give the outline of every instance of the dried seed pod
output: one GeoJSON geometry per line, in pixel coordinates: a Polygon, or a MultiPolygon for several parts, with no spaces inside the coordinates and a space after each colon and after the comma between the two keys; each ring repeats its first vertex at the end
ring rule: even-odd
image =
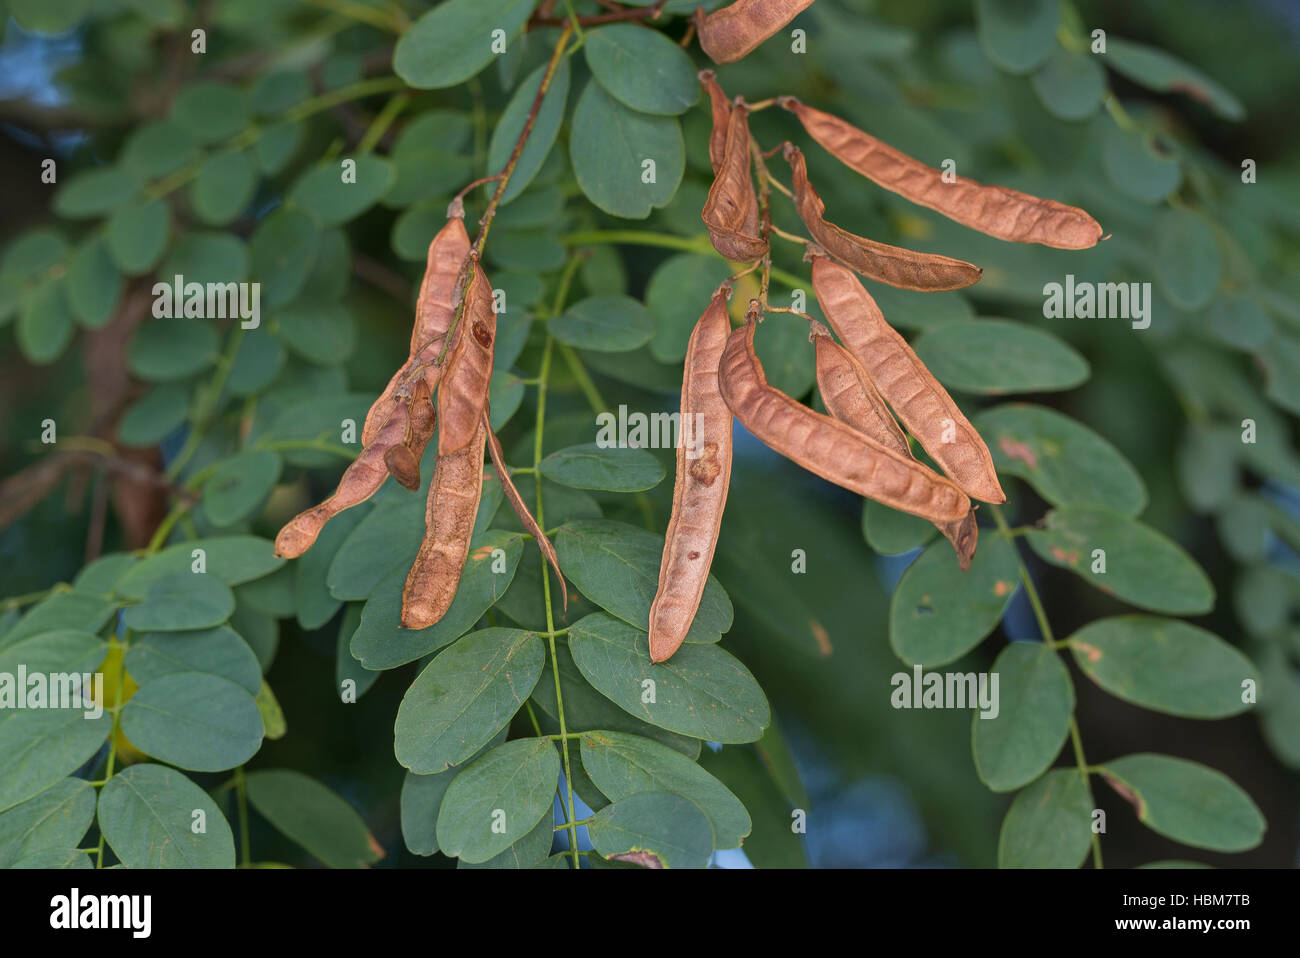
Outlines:
{"type": "Polygon", "coordinates": [[[1099,223],[1082,209],[999,186],[990,186],[959,176],[952,182],[944,182],[943,174],[835,116],[804,105],[794,97],[780,97],[779,105],[795,113],[807,132],[826,150],[857,172],[881,186],[967,226],[1000,239],[1067,249],[1081,249],[1095,246],[1103,234],[1099,223]]]}
{"type": "Polygon", "coordinates": [[[822,400],[833,417],[845,422],[901,455],[913,456],[907,438],[861,365],[851,354],[828,335],[814,332],[816,380],[822,400]]]}
{"type": "Polygon", "coordinates": [[[720,391],[735,417],[760,440],[790,460],[829,481],[891,507],[936,522],[960,522],[969,512],[969,499],[954,483],[839,421],[812,410],[768,384],[752,342],[757,322],[755,303],[744,326],[730,333],[719,371],[720,391]]]}
{"type": "Polygon", "coordinates": [[[872,298],[851,271],[824,257],[813,257],[812,282],[820,306],[837,335],[862,366],[875,387],[891,405],[905,427],[919,441],[936,463],[970,496],[991,503],[1005,502],[989,450],[976,430],[906,342],[888,323],[872,298]]]}
{"type": "Polygon", "coordinates": [[[715,175],[721,166],[724,158],[728,123],[730,117],[731,103],[720,86],[716,81],[714,71],[710,70],[703,70],[698,72],[698,78],[709,96],[712,118],[709,146],[710,162],[715,175]]]}
{"type": "Polygon", "coordinates": [[[300,513],[282,527],[276,537],[274,549],[277,557],[292,558],[302,555],[314,544],[325,524],[337,514],[370,498],[380,487],[389,474],[385,461],[385,453],[389,448],[404,443],[409,431],[408,403],[399,400],[374,439],[345,470],[334,494],[321,503],[300,513]]]}
{"type": "Polygon", "coordinates": [[[732,416],[718,385],[719,366],[731,330],[726,307],[729,289],[725,284],[716,293],[691,335],[686,356],[680,407],[681,441],[677,450],[673,502],[659,574],[658,586],[649,615],[649,646],[652,662],[666,661],[682,644],[698,611],[712,561],[728,491],[732,459],[732,416]]]}
{"type": "MultiPolygon", "coordinates": [[[[369,445],[378,429],[387,419],[396,403],[396,390],[408,379],[416,363],[431,363],[441,351],[442,339],[449,327],[456,310],[456,294],[463,264],[469,254],[470,243],[461,212],[459,216],[453,214],[431,242],[428,250],[426,270],[417,299],[416,314],[411,337],[410,358],[396,373],[368,412],[362,432],[363,445],[369,445]]],[[[436,389],[436,377],[429,385],[436,389]]]]}
{"type": "Polygon", "coordinates": [[[440,457],[455,452],[474,440],[479,421],[487,405],[490,379],[492,374],[496,321],[491,285],[483,270],[475,263],[466,296],[468,301],[455,336],[456,340],[448,355],[438,392],[437,402],[440,425],[438,440],[438,450],[440,457]]]}
{"type": "Polygon", "coordinates": [[[452,454],[438,456],[427,499],[424,539],[409,572],[403,591],[401,625],[409,629],[427,628],[441,619],[454,599],[467,558],[482,490],[483,459],[487,430],[481,421],[476,421],[477,428],[471,441],[452,454]]]}
{"type": "Polygon", "coordinates": [[[813,0],[737,0],[729,5],[706,16],[701,8],[696,8],[695,21],[701,47],[715,63],[724,64],[741,59],[791,21],[801,12],[812,4],[813,0]]]}
{"type": "MultiPolygon", "coordinates": [[[[817,382],[822,399],[832,416],[898,453],[914,459],[909,443],[864,369],[851,353],[835,342],[823,328],[814,331],[817,382]]],[[[978,530],[973,511],[968,509],[967,516],[956,522],[935,522],[936,527],[955,547],[960,568],[964,571],[968,569],[977,545],[978,530]]]]}
{"type": "Polygon", "coordinates": [[[427,373],[417,380],[409,403],[409,424],[404,442],[387,448],[384,454],[384,462],[389,472],[397,481],[410,490],[417,490],[420,482],[419,462],[436,428],[436,413],[433,403],[427,373]]]}
{"type": "Polygon", "coordinates": [[[738,262],[752,262],[766,254],[767,244],[760,235],[758,205],[752,179],[747,106],[738,102],[730,108],[727,122],[725,146],[722,160],[702,211],[702,218],[709,231],[713,247],[727,259],[738,262]]]}
{"type": "Polygon", "coordinates": [[[852,234],[823,219],[824,203],[808,179],[805,158],[797,147],[786,143],[784,154],[791,167],[795,206],[813,240],[833,258],[870,278],[900,288],[925,291],[942,291],[962,288],[977,283],[983,270],[970,263],[940,255],[923,253],[891,246],[852,234]]]}
{"type": "Polygon", "coordinates": [[[567,612],[567,586],[559,565],[557,552],[524,501],[513,481],[505,464],[503,450],[497,437],[491,429],[485,412],[483,418],[491,460],[506,497],[526,531],[533,536],[540,550],[553,569],[559,583],[563,600],[563,607],[567,612]]]}

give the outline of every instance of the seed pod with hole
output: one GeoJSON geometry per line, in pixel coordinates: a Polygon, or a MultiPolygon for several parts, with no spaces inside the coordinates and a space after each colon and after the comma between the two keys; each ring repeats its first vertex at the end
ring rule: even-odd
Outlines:
{"type": "MultiPolygon", "coordinates": [[[[409,359],[395,374],[388,385],[372,406],[366,418],[362,435],[363,445],[369,445],[376,431],[386,421],[396,402],[396,390],[411,377],[414,366],[418,363],[432,363],[441,351],[442,341],[454,316],[457,304],[457,292],[463,265],[469,254],[470,242],[463,221],[463,210],[453,210],[446,224],[433,239],[428,250],[426,270],[417,299],[415,322],[412,331],[409,359]]],[[[437,388],[436,374],[429,387],[437,388]]],[[[441,367],[430,367],[441,373],[441,367]]]]}
{"type": "Polygon", "coordinates": [[[676,472],[672,508],[659,573],[658,586],[649,615],[649,648],[652,662],[666,661],[682,644],[698,611],[708,577],[727,497],[732,460],[732,416],[718,386],[719,366],[731,330],[726,306],[730,288],[725,283],[715,294],[690,337],[686,356],[680,407],[680,441],[676,456],[676,472]]]}
{"type": "Polygon", "coordinates": [[[275,554],[286,559],[302,555],[314,544],[325,524],[341,512],[369,499],[380,487],[389,473],[385,460],[386,450],[405,443],[409,430],[408,406],[406,400],[399,400],[371,443],[344,472],[334,494],[321,503],[300,513],[282,527],[275,540],[275,554]]]}
{"type": "Polygon", "coordinates": [[[724,64],[741,59],[791,21],[801,12],[812,4],[813,0],[737,0],[712,14],[705,15],[702,8],[696,8],[695,21],[701,47],[715,63],[724,64]]]}
{"type": "Polygon", "coordinates": [[[752,179],[747,106],[738,101],[729,111],[723,157],[702,211],[702,218],[708,229],[714,248],[727,259],[738,262],[754,262],[766,253],[767,245],[760,234],[759,209],[752,179]]]}
{"type": "Polygon", "coordinates": [[[387,448],[384,453],[384,462],[390,474],[406,488],[413,491],[418,489],[420,481],[420,460],[436,428],[436,412],[433,404],[427,374],[417,379],[409,404],[409,424],[405,441],[387,448]]]}
{"type": "Polygon", "coordinates": [[[490,379],[492,375],[496,320],[491,284],[483,271],[475,262],[469,287],[466,292],[467,302],[458,332],[453,333],[456,340],[449,353],[438,391],[437,402],[439,423],[438,452],[440,456],[457,451],[475,439],[481,417],[487,407],[490,379]]]}
{"type": "Polygon", "coordinates": [[[958,289],[977,283],[983,271],[972,264],[940,255],[923,253],[891,246],[849,233],[823,218],[825,205],[808,179],[804,156],[796,146],[785,144],[784,154],[791,167],[795,206],[812,238],[830,257],[872,279],[900,288],[924,291],[941,291],[958,289]]]}
{"type": "Polygon", "coordinates": [[[487,428],[479,421],[472,440],[453,454],[438,456],[427,499],[425,535],[404,586],[401,613],[401,626],[410,629],[422,629],[433,625],[443,617],[454,599],[468,555],[476,516],[482,492],[483,462],[487,428]]]}
{"type": "Polygon", "coordinates": [[[559,583],[563,600],[563,607],[567,612],[567,586],[559,565],[557,552],[524,501],[513,481],[505,464],[503,452],[499,440],[491,430],[485,410],[483,421],[491,460],[506,497],[526,531],[532,535],[545,559],[551,566],[559,583]]]}
{"type": "MultiPolygon", "coordinates": [[[[914,459],[909,443],[864,369],[851,353],[835,342],[821,324],[816,324],[813,336],[816,352],[816,373],[819,392],[825,405],[832,416],[894,451],[914,459]]],[[[973,510],[968,510],[967,516],[956,522],[936,522],[936,526],[955,548],[960,568],[964,571],[968,569],[977,545],[978,531],[973,510]]]]}
{"type": "Polygon", "coordinates": [[[753,304],[744,326],[731,333],[720,364],[719,377],[722,396],[735,417],[756,437],[785,457],[826,480],[891,507],[936,522],[960,522],[970,511],[969,499],[954,483],[834,418],[822,415],[769,385],[752,343],[757,322],[757,303],[753,304]]]}
{"type": "Polygon", "coordinates": [[[926,165],[835,116],[804,105],[794,97],[780,97],[779,105],[795,113],[807,132],[827,151],[863,176],[917,204],[928,207],[964,225],[1003,240],[1037,244],[1066,249],[1081,249],[1095,246],[1103,234],[1099,223],[1082,209],[1004,187],[987,185],[959,176],[946,183],[942,172],[926,165]]]}
{"type": "Polygon", "coordinates": [[[991,503],[1005,502],[989,450],[979,434],[904,339],[886,321],[878,306],[851,271],[822,256],[813,258],[812,276],[814,289],[821,308],[838,337],[859,362],[878,391],[890,403],[899,419],[949,477],[972,497],[991,503]]]}

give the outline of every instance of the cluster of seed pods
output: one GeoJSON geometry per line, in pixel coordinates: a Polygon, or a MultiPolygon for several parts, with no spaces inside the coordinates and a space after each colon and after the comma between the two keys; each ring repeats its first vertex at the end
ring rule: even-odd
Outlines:
{"type": "MultiPolygon", "coordinates": [[[[810,319],[818,388],[829,415],[819,413],[768,384],[753,343],[766,303],[751,299],[743,324],[733,331],[728,314],[731,280],[718,288],[689,338],[681,397],[682,440],[678,448],[672,510],[648,624],[651,660],[664,662],[681,647],[700,606],[719,533],[731,475],[733,417],[774,450],[828,481],[933,523],[953,545],[962,570],[969,568],[979,537],[971,500],[1005,502],[988,447],[946,391],[886,319],[855,273],[901,288],[924,291],[956,290],[979,281],[980,267],[948,257],[902,249],[855,235],[824,219],[825,205],[809,180],[802,151],[788,142],[780,149],[792,171],[791,198],[811,238],[805,243],[816,297],[832,329],[810,319]],[[924,448],[943,474],[916,460],[907,433],[924,448]]],[[[497,326],[492,291],[465,229],[459,199],[429,249],[407,360],[372,405],[363,426],[363,451],[345,472],[332,496],[288,521],[276,537],[276,554],[294,558],[309,549],[331,517],[372,497],[389,474],[409,490],[420,488],[420,457],[437,434],[437,454],[428,494],[424,537],[403,589],[401,625],[426,629],[443,618],[455,596],[468,554],[487,451],[510,503],[554,570],[568,604],[557,555],[512,482],[488,420],[488,397],[497,326]]],[[[812,139],[856,172],[906,198],[996,238],[1078,250],[1098,243],[1102,229],[1084,210],[1005,188],[949,178],[836,117],[782,96],[774,102],[796,116],[812,139]]],[[[752,168],[765,157],[750,136],[747,103],[727,98],[710,70],[699,74],[713,110],[709,150],[715,178],[701,213],[715,250],[736,263],[770,263],[768,218],[761,214],[752,168]]],[[[721,64],[741,58],[811,4],[812,0],[740,0],[708,16],[697,12],[696,25],[704,52],[721,64]]]]}
{"type": "MultiPolygon", "coordinates": [[[[727,495],[733,417],[772,449],[820,477],[891,507],[930,520],[953,545],[961,569],[968,570],[979,538],[972,499],[997,504],[1005,501],[990,452],[974,427],[900,334],[892,328],[855,273],[900,288],[923,291],[954,290],[979,281],[981,268],[959,260],[898,248],[849,233],[824,219],[825,205],[809,181],[803,152],[787,142],[781,150],[792,171],[791,199],[809,234],[806,258],[811,259],[813,290],[831,328],[810,320],[818,388],[829,415],[823,415],[769,385],[754,347],[755,329],[763,317],[763,303],[751,300],[743,324],[732,331],[726,307],[731,281],[719,288],[693,331],[688,348],[681,400],[681,423],[701,423],[702,436],[685,436],[678,453],[673,505],[650,622],[649,645],[652,660],[665,661],[680,647],[695,617],[709,571],[727,495]],[[916,460],[907,433],[923,447],[943,474],[916,460]]],[[[796,115],[808,134],[832,155],[873,182],[970,227],[1001,239],[1076,250],[1097,244],[1101,228],[1084,210],[1012,190],[960,178],[951,179],[832,115],[808,108],[790,96],[775,102],[796,115]]],[[[715,180],[701,215],[717,252],[735,263],[753,263],[770,257],[752,177],[752,163],[766,155],[749,141],[748,108],[741,98],[729,101],[710,70],[699,75],[711,102],[713,125],[709,146],[715,180]]],[[[744,0],[697,20],[702,46],[717,63],[738,59],[808,5],[744,0]]]]}
{"type": "Polygon", "coordinates": [[[493,465],[508,500],[560,579],[562,594],[567,597],[554,548],[522,500],[504,464],[500,445],[489,424],[488,397],[496,332],[496,315],[491,284],[472,253],[460,201],[449,207],[448,220],[430,244],[424,279],[419,293],[408,358],[369,409],[362,432],[363,451],[345,471],[333,496],[292,518],[279,532],[274,545],[277,556],[298,557],[313,545],[325,523],[344,510],[371,498],[390,474],[409,490],[420,488],[419,460],[437,431],[437,453],[427,499],[424,536],[403,588],[401,625],[413,629],[427,628],[440,620],[453,602],[468,554],[481,494],[485,448],[490,449],[493,465]]]}

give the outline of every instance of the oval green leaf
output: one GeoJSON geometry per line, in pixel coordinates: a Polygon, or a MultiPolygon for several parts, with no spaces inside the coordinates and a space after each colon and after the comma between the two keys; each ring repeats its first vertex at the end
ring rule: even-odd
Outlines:
{"type": "Polygon", "coordinates": [[[1251,690],[1259,686],[1259,675],[1254,665],[1243,654],[1211,632],[1181,621],[1152,616],[1134,615],[1101,619],[1085,626],[1067,640],[1079,668],[1103,689],[1120,698],[1151,710],[1192,718],[1218,719],[1241,713],[1251,706],[1244,700],[1243,684],[1249,681],[1251,690]]]}
{"type": "MultiPolygon", "coordinates": [[[[663,537],[628,524],[602,519],[579,519],[564,524],[554,539],[561,567],[573,586],[595,604],[640,630],[648,630],[650,606],[658,586],[659,570],[664,543],[663,537]]],[[[696,615],[686,639],[690,643],[715,643],[731,627],[734,613],[730,599],[715,578],[710,575],[696,615]]]]}
{"type": "Polygon", "coordinates": [[[688,736],[725,743],[758,741],[771,718],[766,697],[745,665],[714,644],[685,644],[665,663],[651,664],[646,633],[603,613],[593,613],[570,627],[569,649],[578,668],[593,687],[630,714],[650,724],[688,736]],[[645,693],[653,689],[653,702],[645,693]]]}
{"type": "Polygon", "coordinates": [[[688,757],[665,745],[639,736],[605,730],[589,731],[581,736],[581,754],[583,766],[597,788],[612,802],[618,802],[634,794],[645,792],[670,792],[688,799],[706,815],[712,827],[712,845],[717,848],[738,848],[752,828],[750,817],[743,804],[729,789],[688,757]]]}
{"type": "Polygon", "coordinates": [[[383,856],[383,850],[369,831],[361,816],[348,801],[320,782],[299,772],[285,769],[252,771],[246,778],[248,798],[254,808],[282,833],[331,868],[365,868],[383,856]]]}
{"type": "Polygon", "coordinates": [[[101,790],[98,805],[98,822],[108,845],[127,868],[235,868],[234,835],[221,810],[206,793],[188,778],[175,770],[154,764],[142,764],[130,767],[113,776],[101,790]],[[195,831],[196,812],[202,812],[203,831],[195,831]]]}
{"type": "Polygon", "coordinates": [[[636,349],[648,343],[654,334],[654,319],[644,305],[627,295],[590,297],[572,305],[561,315],[550,320],[547,326],[556,339],[578,348],[607,352],[624,352],[636,349]]]}
{"type": "Polygon", "coordinates": [[[1190,846],[1225,852],[1241,852],[1257,847],[1267,827],[1264,817],[1250,796],[1223,773],[1195,762],[1160,754],[1142,753],[1113,760],[1101,766],[1100,773],[1117,792],[1134,806],[1141,821],[1158,834],[1190,846]]]}
{"type": "Polygon", "coordinates": [[[636,492],[648,490],[658,485],[665,475],[664,468],[654,456],[645,450],[633,448],[605,448],[595,442],[563,449],[540,460],[539,471],[548,479],[569,487],[618,492],[636,492]]]}
{"type": "Polygon", "coordinates": [[[1007,404],[983,411],[975,419],[975,426],[991,450],[997,470],[1025,479],[1048,502],[1057,506],[1093,506],[1104,507],[1134,518],[1146,507],[1147,493],[1141,475],[1110,442],[1079,422],[1047,407],[1024,404],[1007,404]]]}
{"type": "Polygon", "coordinates": [[[913,345],[916,353],[937,379],[950,388],[976,393],[995,394],[1072,389],[1086,380],[1090,372],[1088,362],[1069,345],[1051,334],[1027,325],[1003,320],[982,319],[974,321],[949,324],[924,332],[913,345]]]}
{"type": "Polygon", "coordinates": [[[952,545],[945,539],[936,540],[908,567],[893,593],[890,609],[890,643],[896,654],[909,665],[938,666],[956,660],[980,643],[996,627],[1020,581],[1016,550],[1004,537],[986,531],[967,573],[960,571],[952,545]]]}
{"type": "Polygon", "coordinates": [[[633,111],[612,98],[596,81],[591,80],[581,95],[571,122],[570,153],[574,173],[583,192],[597,208],[612,215],[632,219],[645,219],[653,209],[665,206],[671,201],[684,172],[684,147],[680,127],[675,118],[653,116],[633,111]]]}
{"type": "Polygon", "coordinates": [[[1033,550],[1046,561],[1072,571],[1101,590],[1142,609],[1178,615],[1202,614],[1212,610],[1216,591],[1205,573],[1181,547],[1151,528],[1112,511],[1095,508],[1073,507],[1053,510],[1042,521],[1046,528],[1029,530],[1026,537],[1033,550]]]}
{"type": "Polygon", "coordinates": [[[416,774],[434,774],[465,761],[505,728],[536,686],[546,656],[541,641],[534,633],[511,629],[489,628],[470,634],[436,656],[409,687],[399,707],[395,727],[395,752],[398,762],[416,774]]]}
{"type": "Polygon", "coordinates": [[[126,704],[121,715],[122,731],[134,745],[146,754],[175,766],[196,771],[220,771],[241,765],[254,755],[263,743],[263,723],[253,696],[234,682],[216,675],[200,672],[177,672],[162,676],[142,686],[126,704]]]}
{"type": "Polygon", "coordinates": [[[1011,791],[1036,779],[1051,766],[1066,739],[1075,700],[1073,685],[1057,651],[1039,642],[1013,642],[1000,653],[990,671],[998,676],[997,714],[989,717],[977,711],[972,720],[972,747],[977,772],[988,787],[997,792],[1011,791]]]}
{"type": "Polygon", "coordinates": [[[1077,868],[1087,856],[1091,841],[1091,820],[1093,802],[1087,782],[1076,769],[1057,769],[1051,771],[1017,794],[1003,822],[998,844],[998,863],[1001,868],[1077,868]]]}
{"type": "Polygon", "coordinates": [[[473,761],[457,775],[443,797],[437,820],[437,841],[444,854],[472,863],[486,862],[529,833],[551,809],[560,771],[560,761],[553,744],[545,738],[530,738],[512,741],[492,749],[473,761]]]}

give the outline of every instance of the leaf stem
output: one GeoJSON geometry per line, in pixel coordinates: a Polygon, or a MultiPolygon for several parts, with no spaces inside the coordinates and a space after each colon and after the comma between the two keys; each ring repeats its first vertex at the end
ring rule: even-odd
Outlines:
{"type": "MultiPolygon", "coordinates": [[[[1037,589],[1013,541],[1017,531],[1008,525],[998,506],[989,506],[1000,533],[1011,547],[1015,555],[1025,593],[1033,609],[1043,641],[1048,647],[1060,652],[1067,644],[1056,640],[1037,589]]],[[[1069,731],[1077,767],[1091,800],[1092,796],[1088,765],[1085,758],[1076,717],[1072,713],[1069,720],[1069,731]]],[[[1099,869],[1103,867],[1099,835],[1092,831],[1091,842],[1094,868],[1099,869]]]]}
{"type": "MultiPolygon", "coordinates": [[[[555,686],[566,788],[568,841],[574,867],[579,869],[572,774],[560,673],[558,665],[554,618],[549,573],[545,556],[539,555],[542,566],[543,594],[553,681],[555,686]]],[[[542,458],[548,383],[555,340],[548,332],[543,350],[539,378],[534,444],[533,470],[537,469],[542,458]]],[[[544,528],[543,486],[539,480],[536,485],[536,518],[539,527],[544,528]]],[[[566,271],[556,297],[556,312],[563,307],[571,271],[566,271]]]]}

